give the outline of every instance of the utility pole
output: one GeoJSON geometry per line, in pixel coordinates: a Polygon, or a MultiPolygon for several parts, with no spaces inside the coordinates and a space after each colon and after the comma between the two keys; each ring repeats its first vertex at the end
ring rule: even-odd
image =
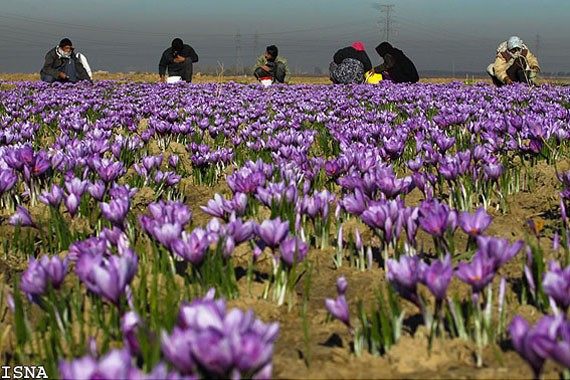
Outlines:
{"type": "Polygon", "coordinates": [[[256,56],[261,53],[259,53],[259,34],[257,30],[256,30],[254,34],[253,45],[253,50],[254,48],[253,55],[254,56],[256,56]]]}
{"type": "Polygon", "coordinates": [[[242,53],[241,38],[241,34],[238,29],[238,31],[235,37],[236,55],[235,60],[235,66],[236,74],[241,74],[243,65],[242,60],[242,53]]]}
{"type": "Polygon", "coordinates": [[[535,37],[535,56],[539,57],[540,55],[540,35],[538,32],[535,37]]]}
{"type": "Polygon", "coordinates": [[[381,3],[380,8],[382,14],[385,14],[384,19],[385,23],[384,24],[384,29],[383,31],[385,36],[385,40],[389,42],[392,34],[392,16],[393,10],[395,6],[394,4],[382,4],[381,3]]]}

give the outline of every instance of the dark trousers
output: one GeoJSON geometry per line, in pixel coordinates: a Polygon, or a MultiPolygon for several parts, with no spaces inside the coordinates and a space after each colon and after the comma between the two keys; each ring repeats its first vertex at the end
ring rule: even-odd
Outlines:
{"type": "Polygon", "coordinates": [[[261,78],[268,77],[273,79],[273,75],[272,73],[265,70],[260,67],[257,67],[254,71],[254,75],[256,79],[260,80],[261,78]]]}
{"type": "Polygon", "coordinates": [[[56,69],[60,72],[67,74],[67,79],[63,79],[59,77],[54,78],[54,77],[48,74],[41,72],[40,74],[41,80],[49,83],[58,82],[66,82],[77,83],[77,73],[75,63],[72,59],[68,59],[66,63],[56,69]]]}
{"type": "Polygon", "coordinates": [[[507,75],[513,82],[530,83],[530,79],[527,75],[525,69],[525,64],[521,58],[517,58],[513,63],[507,70],[507,75]]]}
{"type": "Polygon", "coordinates": [[[170,66],[168,70],[169,76],[179,76],[185,81],[189,83],[192,81],[193,71],[193,64],[190,58],[186,58],[186,60],[180,65],[176,65],[178,66],[175,70],[171,70],[170,66]]]}

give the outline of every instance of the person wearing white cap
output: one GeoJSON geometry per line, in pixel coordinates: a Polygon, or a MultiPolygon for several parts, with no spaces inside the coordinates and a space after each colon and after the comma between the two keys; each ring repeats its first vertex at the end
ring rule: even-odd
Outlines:
{"type": "Polygon", "coordinates": [[[505,84],[511,84],[515,82],[521,82],[529,84],[535,84],[536,75],[540,72],[540,67],[537,58],[530,51],[521,39],[517,36],[511,36],[508,40],[501,43],[497,48],[495,62],[487,67],[487,71],[493,80],[493,83],[499,87],[505,84]]]}

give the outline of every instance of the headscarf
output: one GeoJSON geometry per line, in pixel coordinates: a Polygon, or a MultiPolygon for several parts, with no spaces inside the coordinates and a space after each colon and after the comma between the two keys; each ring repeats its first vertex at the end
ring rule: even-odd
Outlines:
{"type": "Polygon", "coordinates": [[[365,51],[365,48],[362,42],[354,42],[351,46],[357,51],[365,51]]]}
{"type": "Polygon", "coordinates": [[[73,50],[72,50],[68,52],[64,51],[61,46],[56,46],[56,53],[59,58],[66,59],[70,59],[73,53],[73,50]]]}
{"type": "Polygon", "coordinates": [[[383,42],[377,46],[376,49],[377,53],[382,57],[389,53],[393,50],[393,48],[391,44],[387,42],[383,42]]]}

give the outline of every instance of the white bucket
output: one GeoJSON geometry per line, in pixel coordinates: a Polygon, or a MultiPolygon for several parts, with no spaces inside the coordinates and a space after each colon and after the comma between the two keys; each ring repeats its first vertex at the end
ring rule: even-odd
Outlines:
{"type": "Polygon", "coordinates": [[[261,80],[260,81],[263,86],[266,87],[270,86],[272,83],[272,78],[270,77],[263,77],[259,79],[261,80]]]}
{"type": "Polygon", "coordinates": [[[168,83],[170,84],[179,82],[182,79],[181,76],[170,76],[166,79],[166,83],[168,83]]]}

